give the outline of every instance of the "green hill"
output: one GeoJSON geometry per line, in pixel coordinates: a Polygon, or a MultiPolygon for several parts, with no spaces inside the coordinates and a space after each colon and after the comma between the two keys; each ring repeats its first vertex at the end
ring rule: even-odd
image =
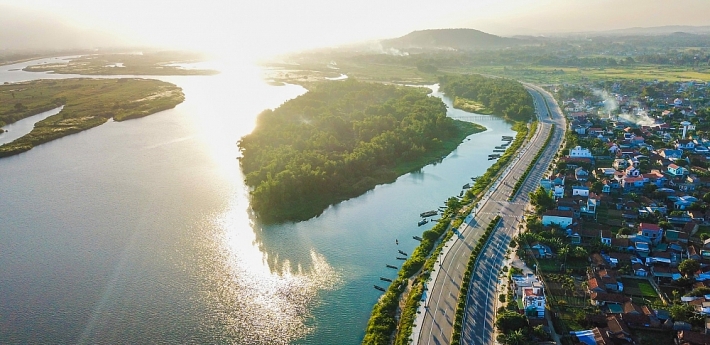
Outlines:
{"type": "Polygon", "coordinates": [[[524,42],[518,39],[501,37],[473,29],[435,29],[433,30],[425,30],[415,31],[399,38],[389,39],[381,41],[384,48],[392,48],[404,50],[417,49],[427,50],[436,49],[470,50],[489,49],[495,49],[517,45],[524,42]]]}

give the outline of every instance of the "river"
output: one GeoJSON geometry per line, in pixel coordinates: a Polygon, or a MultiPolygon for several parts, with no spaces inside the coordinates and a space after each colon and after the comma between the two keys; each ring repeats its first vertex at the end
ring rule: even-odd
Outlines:
{"type": "MultiPolygon", "coordinates": [[[[362,196],[331,206],[322,215],[305,222],[263,226],[248,216],[248,192],[237,162],[237,139],[253,130],[257,113],[306,92],[299,85],[272,86],[262,80],[259,69],[247,66],[222,66],[220,75],[155,77],[182,86],[187,100],[173,109],[136,120],[113,122],[42,145],[19,155],[0,160],[0,343],[223,343],[246,344],[358,344],[362,339],[369,314],[380,293],[371,286],[380,285],[379,276],[395,277],[396,273],[384,264],[402,265],[395,258],[398,249],[410,253],[418,243],[411,238],[431,226],[416,227],[419,213],[439,206],[492,164],[486,158],[503,135],[514,135],[506,123],[490,116],[476,120],[489,130],[472,136],[441,162],[403,176],[393,183],[379,186],[362,196]]],[[[28,63],[0,66],[0,82],[73,77],[20,71],[28,63]]],[[[450,115],[459,116],[467,113],[450,108],[450,115]]]]}

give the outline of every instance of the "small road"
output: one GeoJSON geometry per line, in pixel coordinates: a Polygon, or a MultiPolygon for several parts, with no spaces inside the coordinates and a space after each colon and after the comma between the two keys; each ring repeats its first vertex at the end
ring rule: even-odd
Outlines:
{"type": "Polygon", "coordinates": [[[566,125],[559,108],[551,95],[534,85],[524,84],[533,97],[539,120],[538,131],[521,150],[518,156],[495,183],[480,203],[467,217],[464,223],[459,229],[461,236],[446,250],[434,279],[428,285],[423,316],[413,335],[414,344],[437,345],[450,344],[458,299],[463,276],[472,250],[487,226],[499,214],[502,218],[498,228],[489,238],[475,267],[468,291],[462,331],[462,344],[486,345],[493,343],[495,309],[498,296],[497,290],[500,270],[511,238],[515,235],[529,200],[528,194],[536,189],[548,166],[557,152],[563,139],[566,125]],[[513,186],[531,163],[535,165],[517,194],[509,201],[513,186]],[[537,162],[531,161],[543,146],[554,124],[556,128],[551,141],[537,162]],[[548,114],[543,97],[547,98],[552,114],[548,114]]]}

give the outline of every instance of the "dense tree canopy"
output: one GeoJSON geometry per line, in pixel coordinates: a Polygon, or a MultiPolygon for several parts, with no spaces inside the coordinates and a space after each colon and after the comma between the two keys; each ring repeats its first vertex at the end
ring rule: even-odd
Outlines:
{"type": "Polygon", "coordinates": [[[458,75],[454,76],[442,76],[439,81],[442,91],[451,97],[459,97],[472,100],[480,103],[492,111],[494,115],[501,115],[510,120],[528,122],[534,115],[534,106],[532,97],[523,86],[519,82],[507,79],[499,78],[490,78],[479,75],[458,75]]]}
{"type": "Polygon", "coordinates": [[[252,207],[264,220],[273,221],[306,219],[318,214],[331,203],[357,195],[385,181],[390,181],[408,170],[418,168],[429,162],[421,162],[422,157],[445,148],[445,141],[457,138],[452,150],[466,134],[475,131],[468,123],[464,128],[446,116],[446,108],[440,99],[427,96],[423,89],[366,83],[352,80],[316,84],[311,91],[286,103],[274,110],[267,110],[260,114],[254,131],[240,140],[239,146],[242,153],[241,164],[248,185],[252,187],[252,207]]]}

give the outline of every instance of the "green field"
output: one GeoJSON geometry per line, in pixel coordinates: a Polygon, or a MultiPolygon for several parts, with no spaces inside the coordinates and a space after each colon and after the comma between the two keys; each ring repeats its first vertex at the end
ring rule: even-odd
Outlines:
{"type": "Polygon", "coordinates": [[[643,279],[634,279],[622,278],[621,281],[624,285],[624,294],[633,298],[634,303],[645,305],[651,304],[652,305],[659,305],[663,303],[653,287],[649,282],[643,279]]]}
{"type": "Polygon", "coordinates": [[[478,73],[503,76],[531,82],[547,84],[552,83],[627,79],[642,80],[691,81],[689,80],[710,81],[710,69],[706,68],[677,67],[650,65],[638,65],[625,67],[607,68],[602,67],[596,68],[588,68],[544,66],[507,66],[493,65],[468,68],[442,69],[442,71],[453,73],[478,73]]]}

